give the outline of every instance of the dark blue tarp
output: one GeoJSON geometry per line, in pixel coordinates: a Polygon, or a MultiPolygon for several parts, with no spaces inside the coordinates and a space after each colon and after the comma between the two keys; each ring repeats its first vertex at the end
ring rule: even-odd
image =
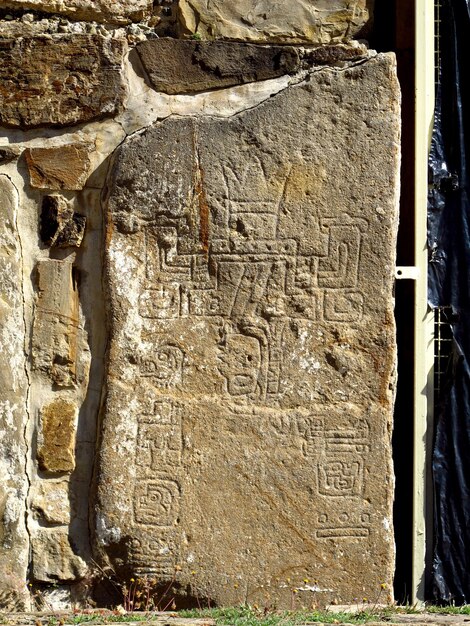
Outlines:
{"type": "Polygon", "coordinates": [[[442,0],[440,30],[440,75],[438,84],[434,127],[429,165],[430,183],[428,214],[429,274],[429,302],[434,307],[445,307],[452,332],[452,351],[435,413],[435,435],[433,451],[434,517],[433,587],[432,594],[434,600],[441,603],[453,602],[461,604],[470,602],[470,213],[469,190],[470,134],[470,0],[442,0]]]}

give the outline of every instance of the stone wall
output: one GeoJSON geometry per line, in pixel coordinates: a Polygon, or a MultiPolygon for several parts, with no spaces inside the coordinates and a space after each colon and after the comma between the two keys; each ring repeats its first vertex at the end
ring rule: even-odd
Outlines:
{"type": "Polygon", "coordinates": [[[390,433],[395,384],[395,348],[392,289],[397,218],[399,150],[399,92],[393,55],[370,52],[364,40],[372,25],[372,2],[321,1],[135,0],[0,0],[0,262],[1,269],[0,528],[0,606],[20,610],[36,604],[56,607],[120,601],[119,591],[130,578],[158,580],[178,606],[205,603],[300,607],[376,596],[382,585],[391,588],[394,564],[390,433]]]}

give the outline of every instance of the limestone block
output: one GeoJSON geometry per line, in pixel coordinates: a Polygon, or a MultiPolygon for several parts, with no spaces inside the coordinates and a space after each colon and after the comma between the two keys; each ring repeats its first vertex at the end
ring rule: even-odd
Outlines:
{"type": "Polygon", "coordinates": [[[28,564],[29,541],[25,525],[25,505],[28,486],[26,472],[26,460],[27,448],[24,436],[28,415],[26,404],[28,385],[25,358],[25,335],[23,297],[23,276],[21,243],[16,224],[18,208],[18,192],[7,176],[0,174],[0,294],[0,334],[1,338],[0,359],[0,573],[2,596],[2,604],[11,610],[25,610],[26,587],[25,583],[28,564]]]}
{"type": "Polygon", "coordinates": [[[87,571],[87,566],[83,559],[75,553],[69,539],[67,530],[62,528],[44,529],[46,528],[38,528],[31,541],[32,549],[32,577],[34,581],[41,582],[73,581],[78,580],[84,577],[87,571]]]}
{"type": "Polygon", "coordinates": [[[44,125],[66,125],[89,121],[96,118],[113,116],[122,110],[125,88],[122,76],[122,64],[126,43],[124,38],[74,34],[66,34],[4,39],[0,39],[0,125],[26,128],[44,125]]]}
{"type": "Polygon", "coordinates": [[[58,398],[40,410],[40,424],[38,438],[38,448],[37,457],[40,470],[53,474],[71,472],[75,467],[75,450],[76,428],[78,409],[75,403],[62,398],[58,398]]]}
{"type": "Polygon", "coordinates": [[[277,46],[262,47],[249,44],[236,44],[225,42],[206,42],[188,41],[162,38],[146,41],[137,46],[138,53],[153,87],[158,91],[171,94],[197,92],[216,88],[220,88],[272,78],[297,71],[300,66],[299,53],[293,48],[277,46]]]}
{"type": "Polygon", "coordinates": [[[54,383],[60,387],[67,387],[72,386],[76,383],[77,343],[79,320],[78,316],[79,302],[77,285],[73,278],[72,265],[69,261],[55,260],[43,260],[37,264],[37,276],[38,294],[34,317],[32,345],[33,368],[45,374],[54,383]]]}
{"type": "Polygon", "coordinates": [[[76,20],[92,21],[114,23],[128,23],[132,21],[139,21],[150,16],[153,2],[149,0],[108,0],[1,0],[1,7],[22,10],[32,9],[41,12],[62,14],[76,20]]]}
{"type": "Polygon", "coordinates": [[[85,233],[86,217],[73,211],[72,205],[62,196],[56,195],[44,196],[42,206],[40,224],[40,235],[43,242],[52,247],[67,247],[71,246],[78,247],[81,245],[85,233]]]}
{"type": "Polygon", "coordinates": [[[106,400],[97,483],[96,540],[102,562],[110,561],[117,572],[152,573],[217,604],[233,605],[246,602],[290,607],[293,587],[299,591],[299,606],[373,596],[384,582],[391,588],[394,566],[392,518],[393,484],[390,438],[396,359],[392,293],[398,202],[400,99],[393,55],[373,55],[364,62],[344,69],[318,68],[305,80],[230,118],[173,116],[127,139],[118,149],[108,182],[106,276],[110,336],[106,400]],[[303,580],[318,581],[313,590],[303,580]]]}
{"type": "Polygon", "coordinates": [[[354,37],[363,31],[371,17],[371,9],[373,2],[362,0],[352,2],[344,0],[261,0],[255,3],[251,0],[240,0],[236,2],[232,0],[179,0],[179,20],[183,32],[190,34],[198,33],[204,39],[226,39],[240,41],[288,43],[307,43],[324,44],[344,41],[354,37]]]}
{"type": "MultiPolygon", "coordinates": [[[[68,480],[55,481],[49,479],[37,481],[31,489],[31,508],[39,519],[44,522],[51,524],[60,524],[67,525],[70,521],[70,499],[69,494],[70,486],[68,480]]],[[[71,458],[67,453],[65,457],[67,461],[71,458]]],[[[69,449],[73,452],[73,447],[69,445],[69,449]]]]}
{"type": "Polygon", "coordinates": [[[87,180],[90,168],[90,161],[89,154],[92,148],[91,144],[81,143],[63,145],[59,147],[47,148],[29,148],[25,150],[25,157],[29,173],[31,186],[40,189],[63,190],[80,190],[84,188],[87,180]]]}

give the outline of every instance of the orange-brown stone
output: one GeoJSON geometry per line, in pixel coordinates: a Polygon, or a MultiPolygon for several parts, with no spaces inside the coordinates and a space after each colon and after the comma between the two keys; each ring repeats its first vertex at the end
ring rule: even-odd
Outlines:
{"type": "Polygon", "coordinates": [[[78,413],[77,406],[73,402],[60,398],[43,407],[40,413],[40,442],[38,448],[37,457],[40,470],[48,473],[55,474],[74,471],[75,463],[75,456],[74,452],[76,432],[76,421],[78,413]]]}
{"type": "Polygon", "coordinates": [[[90,160],[89,156],[91,145],[84,143],[75,143],[49,148],[29,148],[25,150],[25,156],[30,178],[31,186],[39,189],[62,190],[81,190],[85,186],[90,167],[90,160]]]}

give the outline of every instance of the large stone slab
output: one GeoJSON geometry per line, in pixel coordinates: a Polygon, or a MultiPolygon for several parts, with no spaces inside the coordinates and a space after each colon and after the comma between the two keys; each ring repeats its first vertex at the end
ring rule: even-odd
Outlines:
{"type": "Polygon", "coordinates": [[[295,595],[301,605],[376,596],[382,582],[391,588],[394,565],[392,518],[393,483],[390,442],[395,368],[395,348],[392,291],[397,216],[399,149],[399,92],[393,55],[379,55],[346,70],[326,68],[312,72],[308,79],[229,119],[171,117],[126,140],[117,152],[108,183],[106,255],[110,336],[106,402],[97,485],[96,539],[102,562],[110,561],[116,572],[174,579],[181,592],[221,604],[253,603],[290,606],[295,595]]]}
{"type": "Polygon", "coordinates": [[[282,46],[256,46],[251,44],[224,42],[200,42],[162,38],[147,41],[137,46],[138,53],[152,85],[156,90],[171,94],[190,93],[273,78],[297,71],[300,67],[300,56],[295,48],[282,46]]]}
{"type": "Polygon", "coordinates": [[[340,66],[367,56],[368,50],[365,45],[355,41],[339,44],[302,48],[283,45],[261,45],[221,41],[212,41],[180,40],[168,38],[148,40],[138,45],[136,49],[150,85],[157,91],[169,94],[190,94],[229,87],[252,82],[261,81],[299,72],[317,65],[340,66]]]}
{"type": "Polygon", "coordinates": [[[353,2],[346,0],[261,0],[255,3],[251,0],[183,0],[179,0],[179,20],[183,32],[200,35],[204,39],[226,39],[240,41],[291,43],[319,43],[324,44],[348,40],[362,33],[372,15],[373,0],[361,0],[353,2]]]}
{"type": "Polygon", "coordinates": [[[2,582],[1,605],[7,610],[24,610],[28,606],[25,602],[27,597],[26,578],[28,567],[29,539],[25,524],[25,509],[28,486],[28,478],[26,474],[26,463],[27,447],[24,435],[28,417],[26,402],[28,390],[28,382],[25,359],[25,335],[23,293],[23,273],[21,243],[17,228],[18,192],[7,176],[0,174],[0,210],[2,217],[0,224],[0,333],[2,340],[0,355],[0,464],[0,577],[2,582]]]}
{"type": "Polygon", "coordinates": [[[68,125],[114,115],[121,111],[126,92],[122,72],[122,65],[126,42],[123,38],[92,35],[65,34],[5,39],[0,39],[0,125],[25,128],[43,125],[68,125]]]}
{"type": "Polygon", "coordinates": [[[114,23],[128,23],[132,21],[139,21],[151,15],[153,1],[149,0],[107,0],[1,0],[1,7],[22,10],[32,9],[40,12],[61,14],[76,20],[81,20],[114,23]]]}

